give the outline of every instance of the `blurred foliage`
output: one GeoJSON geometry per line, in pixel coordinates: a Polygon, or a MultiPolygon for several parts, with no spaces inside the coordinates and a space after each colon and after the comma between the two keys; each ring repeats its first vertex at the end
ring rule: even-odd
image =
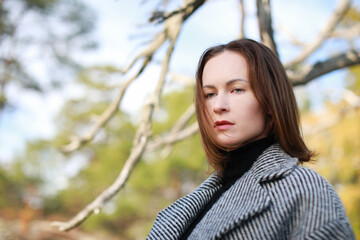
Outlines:
{"type": "Polygon", "coordinates": [[[95,48],[97,43],[93,40],[92,33],[96,19],[95,15],[89,7],[79,0],[70,1],[68,0],[2,0],[0,3],[0,112],[6,107],[16,107],[14,97],[12,99],[7,90],[9,88],[17,88],[19,92],[30,90],[37,93],[45,92],[57,87],[62,86],[65,82],[64,77],[81,66],[74,60],[74,55],[79,52],[95,48]]]}
{"type": "Polygon", "coordinates": [[[360,22],[360,9],[355,6],[351,8],[350,9],[347,13],[344,19],[343,18],[343,23],[348,24],[350,24],[347,26],[352,26],[350,25],[355,23],[353,22],[360,22]]]}

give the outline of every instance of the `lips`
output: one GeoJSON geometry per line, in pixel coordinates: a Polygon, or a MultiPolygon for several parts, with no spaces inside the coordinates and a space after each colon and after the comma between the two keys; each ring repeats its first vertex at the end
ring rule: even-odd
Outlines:
{"type": "Polygon", "coordinates": [[[220,130],[226,130],[235,124],[226,120],[222,120],[220,121],[216,121],[214,127],[215,129],[220,130]]]}

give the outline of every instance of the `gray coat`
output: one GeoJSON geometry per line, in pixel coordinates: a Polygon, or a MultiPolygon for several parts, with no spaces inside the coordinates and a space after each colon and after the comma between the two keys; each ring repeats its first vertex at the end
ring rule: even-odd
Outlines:
{"type": "MultiPolygon", "coordinates": [[[[355,238],[342,204],[337,194],[329,183],[317,173],[311,170],[297,165],[298,160],[287,155],[276,143],[264,151],[249,171],[236,181],[232,187],[222,195],[197,225],[188,239],[331,239],[343,239],[350,240],[355,238]]],[[[147,239],[179,239],[188,226],[196,217],[213,195],[221,186],[221,179],[214,173],[192,193],[180,199],[159,213],[147,239]]]]}

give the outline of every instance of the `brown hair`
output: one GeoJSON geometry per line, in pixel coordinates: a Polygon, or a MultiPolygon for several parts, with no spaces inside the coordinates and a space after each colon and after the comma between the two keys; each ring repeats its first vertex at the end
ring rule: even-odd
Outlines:
{"type": "Polygon", "coordinates": [[[210,165],[216,172],[222,173],[224,168],[224,160],[226,157],[226,151],[231,150],[219,145],[215,140],[213,129],[213,125],[205,107],[205,99],[202,87],[203,87],[202,78],[205,65],[211,58],[225,51],[230,51],[238,53],[245,58],[248,66],[248,73],[250,85],[254,93],[266,116],[266,123],[267,135],[272,138],[290,155],[298,158],[300,163],[310,161],[315,154],[308,149],[303,140],[300,128],[300,121],[298,109],[293,91],[292,86],[287,77],[285,70],[277,56],[266,46],[253,40],[247,39],[233,40],[227,44],[219,45],[207,49],[200,58],[196,74],[195,101],[196,113],[197,117],[204,150],[210,165]]]}

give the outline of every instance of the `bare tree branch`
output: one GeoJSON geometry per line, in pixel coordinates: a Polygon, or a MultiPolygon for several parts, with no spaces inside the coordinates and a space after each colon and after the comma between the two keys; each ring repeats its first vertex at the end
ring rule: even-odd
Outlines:
{"type": "Polygon", "coordinates": [[[341,0],[333,13],[322,30],[320,31],[318,35],[313,41],[306,45],[302,52],[296,57],[288,63],[284,64],[285,68],[288,68],[301,62],[311,55],[322,43],[327,37],[329,37],[337,24],[343,17],[347,11],[350,7],[351,0],[341,0]]]}
{"type": "Polygon", "coordinates": [[[346,53],[340,54],[328,59],[324,61],[318,62],[311,66],[305,68],[302,73],[296,74],[289,71],[288,72],[289,77],[294,86],[303,85],[318,77],[335,70],[355,65],[360,64],[360,51],[353,50],[346,53]]]}
{"type": "Polygon", "coordinates": [[[271,11],[270,4],[270,0],[258,0],[256,1],[257,9],[257,15],[261,40],[263,43],[271,49],[278,55],[276,44],[274,40],[274,36],[272,25],[271,11]]]}
{"type": "Polygon", "coordinates": [[[182,27],[183,23],[204,1],[194,0],[185,0],[186,7],[180,8],[184,11],[178,11],[182,14],[172,14],[164,23],[164,27],[160,34],[158,34],[154,41],[152,41],[146,49],[136,56],[130,64],[124,71],[125,74],[130,70],[139,59],[143,57],[145,58],[140,69],[135,75],[125,82],[120,91],[116,99],[104,112],[86,135],[86,136],[81,138],[76,136],[71,137],[71,142],[62,148],[62,151],[68,153],[76,150],[83,146],[92,140],[101,127],[103,127],[112,117],[117,111],[128,86],[136,79],[138,78],[151,60],[153,55],[168,38],[172,41],[175,41],[182,27]]]}
{"type": "Polygon", "coordinates": [[[168,37],[171,41],[166,55],[163,61],[160,75],[158,83],[148,104],[144,106],[143,117],[134,139],[133,147],[127,160],[119,175],[113,184],[103,192],[91,203],[87,206],[68,222],[53,222],[52,225],[57,227],[62,231],[68,231],[78,226],[94,213],[99,212],[103,205],[122,189],[127,181],[132,171],[141,157],[146,147],[146,145],[151,135],[151,126],[154,110],[159,104],[160,98],[165,80],[168,72],[170,59],[174,50],[174,47],[177,40],[183,24],[183,19],[179,16],[175,16],[165,23],[166,28],[171,28],[166,31],[168,37]]]}
{"type": "Polygon", "coordinates": [[[68,222],[53,222],[52,225],[58,227],[62,231],[68,231],[78,226],[94,213],[98,213],[105,203],[113,197],[123,188],[129,177],[132,171],[141,157],[145,149],[147,143],[151,135],[151,126],[152,118],[155,106],[158,104],[168,69],[171,56],[173,52],[176,39],[171,42],[166,56],[163,61],[161,73],[158,83],[154,92],[148,103],[144,106],[143,115],[140,126],[137,131],[133,143],[133,147],[127,160],[115,182],[103,192],[91,203],[87,206],[68,222]]]}
{"type": "Polygon", "coordinates": [[[246,16],[244,4],[243,0],[239,0],[239,5],[241,17],[240,24],[240,33],[239,37],[240,39],[245,37],[245,18],[246,16]]]}

